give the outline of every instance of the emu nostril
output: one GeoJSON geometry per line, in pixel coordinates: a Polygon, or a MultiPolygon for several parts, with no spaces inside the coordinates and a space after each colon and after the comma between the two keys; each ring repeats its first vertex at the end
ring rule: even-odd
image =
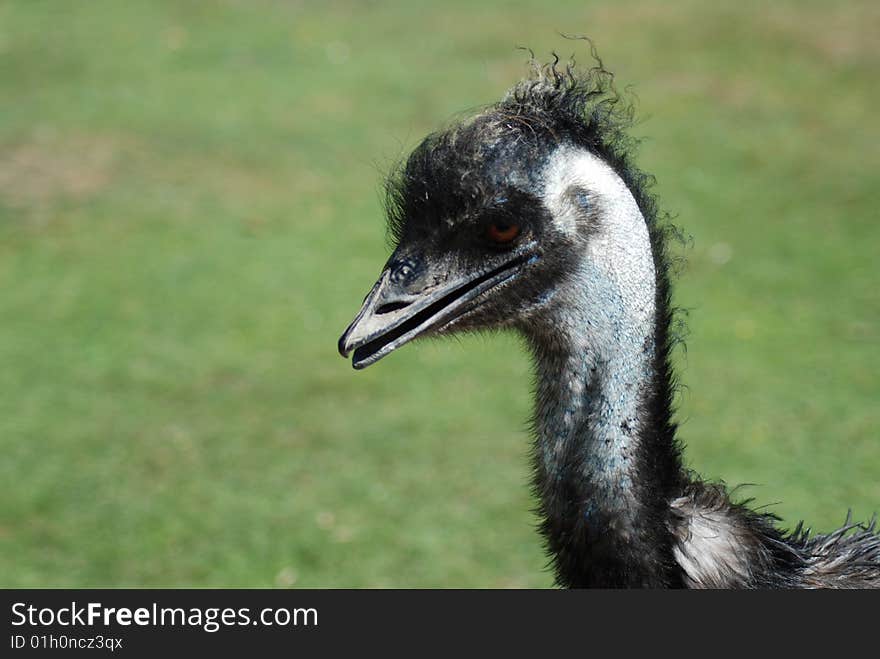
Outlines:
{"type": "Polygon", "coordinates": [[[394,302],[381,305],[375,311],[376,315],[381,315],[389,313],[409,306],[410,302],[394,302]]]}

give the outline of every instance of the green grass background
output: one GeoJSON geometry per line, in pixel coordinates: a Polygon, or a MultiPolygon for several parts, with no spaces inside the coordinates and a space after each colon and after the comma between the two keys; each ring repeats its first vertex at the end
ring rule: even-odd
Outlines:
{"type": "Polygon", "coordinates": [[[842,523],[848,507],[864,519],[880,507],[880,298],[877,269],[880,241],[879,4],[869,1],[690,2],[209,2],[8,0],[0,4],[0,584],[7,586],[550,586],[535,526],[528,485],[529,364],[513,336],[414,344],[360,374],[335,354],[335,343],[387,256],[379,191],[383,171],[427,132],[459,111],[493,101],[527,69],[517,45],[589,59],[582,45],[563,40],[556,32],[589,33],[622,86],[632,84],[639,100],[642,166],[656,175],[662,203],[693,238],[675,300],[690,310],[688,352],[680,355],[682,434],[689,464],[707,477],[759,485],[746,491],[791,523],[802,517],[823,532],[842,523]]]}

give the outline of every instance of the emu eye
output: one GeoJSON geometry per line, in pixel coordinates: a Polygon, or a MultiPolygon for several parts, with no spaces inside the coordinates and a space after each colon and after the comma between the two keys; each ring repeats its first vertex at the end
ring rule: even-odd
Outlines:
{"type": "Polygon", "coordinates": [[[499,244],[504,244],[512,242],[520,233],[520,225],[498,221],[491,224],[487,227],[486,234],[487,238],[493,242],[499,244]]]}

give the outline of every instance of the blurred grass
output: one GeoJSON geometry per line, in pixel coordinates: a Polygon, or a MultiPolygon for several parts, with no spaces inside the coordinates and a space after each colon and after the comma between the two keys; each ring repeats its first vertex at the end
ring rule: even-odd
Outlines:
{"type": "Polygon", "coordinates": [[[761,484],[749,492],[791,523],[803,516],[820,531],[841,524],[848,506],[863,519],[880,507],[878,222],[880,10],[875,2],[483,2],[113,2],[70,3],[23,1],[0,3],[0,483],[0,584],[7,586],[549,586],[528,493],[528,362],[512,336],[411,346],[357,375],[335,353],[335,342],[386,257],[378,189],[382,171],[425,133],[461,110],[493,101],[526,70],[516,45],[588,56],[556,31],[591,34],[608,66],[640,96],[642,165],[657,175],[662,202],[694,239],[675,299],[690,311],[687,355],[681,355],[681,416],[689,463],[707,477],[761,484]]]}

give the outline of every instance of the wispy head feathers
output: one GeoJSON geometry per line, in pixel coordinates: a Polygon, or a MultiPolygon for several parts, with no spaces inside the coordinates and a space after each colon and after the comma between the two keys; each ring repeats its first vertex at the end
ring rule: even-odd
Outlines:
{"type": "Polygon", "coordinates": [[[655,180],[635,167],[633,158],[638,142],[628,134],[634,115],[633,106],[616,90],[613,74],[606,69],[590,43],[594,65],[588,68],[578,67],[573,58],[564,63],[554,54],[550,62],[540,64],[530,52],[529,74],[509,90],[500,101],[442,131],[429,135],[400,166],[394,168],[385,185],[389,238],[393,245],[402,239],[408,219],[422,212],[443,212],[443,205],[482,203],[491,193],[493,175],[509,175],[513,168],[523,168],[522,179],[539,174],[545,157],[560,144],[568,143],[588,149],[614,169],[630,189],[649,225],[655,225],[658,214],[656,203],[649,190],[655,180]]]}

